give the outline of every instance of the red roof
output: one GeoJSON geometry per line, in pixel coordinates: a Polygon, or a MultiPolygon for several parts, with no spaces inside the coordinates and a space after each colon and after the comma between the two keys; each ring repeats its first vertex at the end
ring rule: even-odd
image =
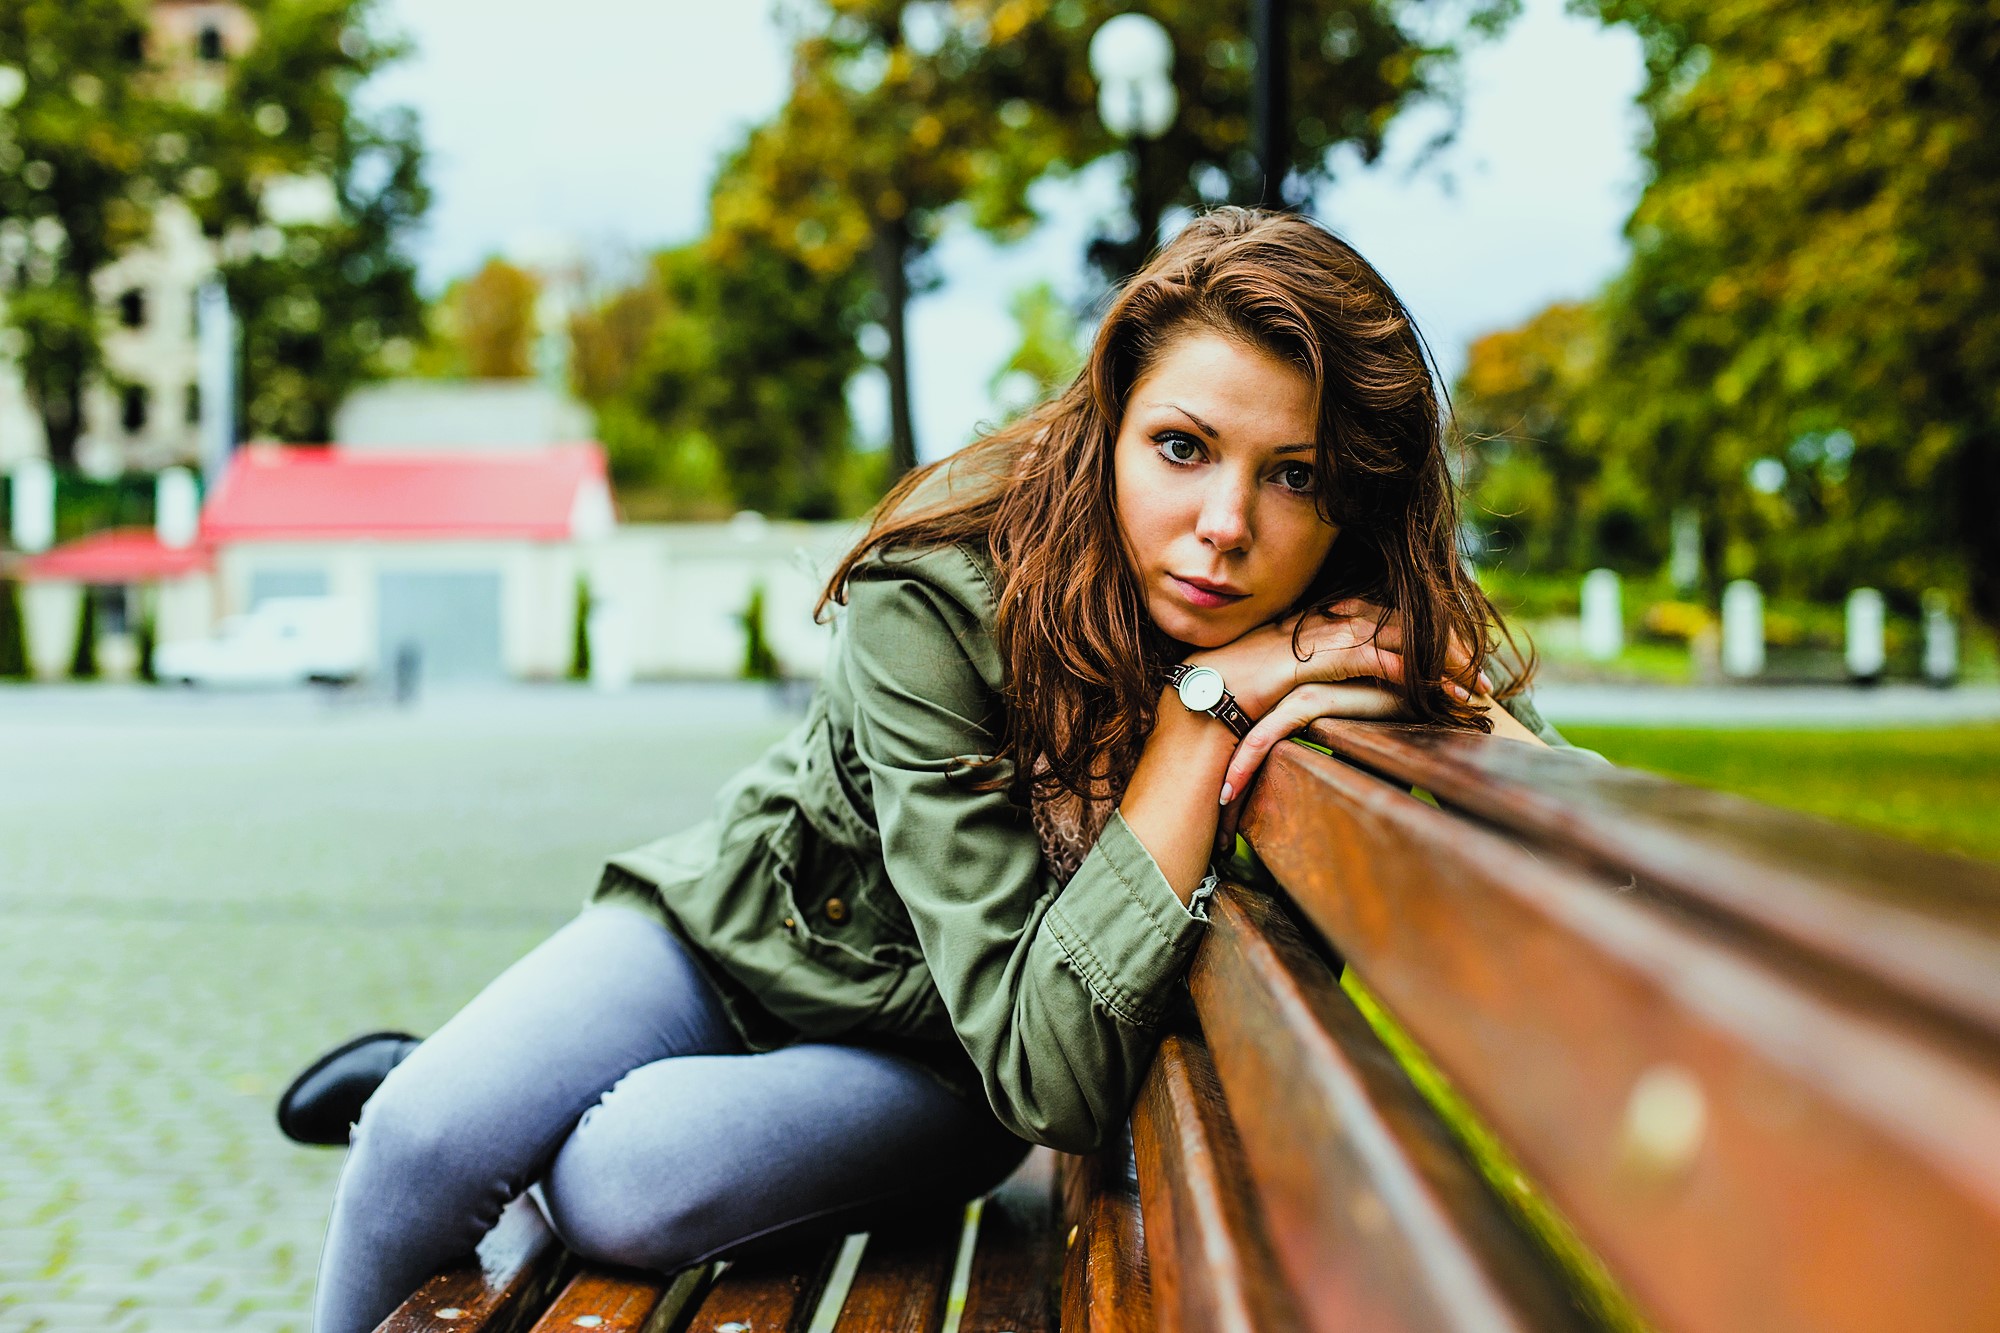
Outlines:
{"type": "Polygon", "coordinates": [[[201,547],[173,549],[162,546],[151,528],[123,528],[99,532],[23,560],[18,568],[22,578],[29,580],[69,581],[92,584],[123,584],[157,582],[209,569],[209,553],[201,547]]]}
{"type": "Polygon", "coordinates": [[[236,454],[202,514],[203,538],[216,544],[242,540],[377,537],[510,538],[569,540],[578,494],[588,484],[605,485],[603,450],[586,442],[536,451],[487,454],[350,452],[336,447],[249,446],[236,454]]]}

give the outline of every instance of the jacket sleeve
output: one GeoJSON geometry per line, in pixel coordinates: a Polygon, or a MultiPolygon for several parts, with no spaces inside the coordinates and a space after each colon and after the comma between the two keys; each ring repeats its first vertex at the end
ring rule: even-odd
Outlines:
{"type": "Polygon", "coordinates": [[[999,744],[1000,705],[988,620],[951,591],[959,580],[933,581],[887,566],[858,571],[850,586],[841,659],[854,705],[853,735],[868,778],[890,882],[906,905],[954,1029],[976,1066],[995,1114],[1017,1136],[1081,1153],[1102,1146],[1123,1122],[1158,1039],[1158,1029],[1203,932],[1121,816],[1115,815],[1068,885],[1060,888],[1044,866],[1029,815],[1002,790],[975,790],[976,781],[1012,773],[990,761],[999,744]]]}

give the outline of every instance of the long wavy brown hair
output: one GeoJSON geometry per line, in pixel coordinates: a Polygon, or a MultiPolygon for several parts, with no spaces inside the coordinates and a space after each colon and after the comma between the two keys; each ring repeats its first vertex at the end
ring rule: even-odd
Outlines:
{"type": "MultiPolygon", "coordinates": [[[[1114,497],[1113,448],[1131,388],[1176,338],[1199,330],[1243,339],[1293,364],[1314,386],[1319,424],[1316,461],[1320,513],[1341,532],[1297,610],[1359,596],[1401,614],[1407,677],[1399,688],[1413,718],[1485,729],[1489,722],[1442,689],[1451,638],[1468,646],[1480,670],[1506,635],[1502,621],[1469,573],[1457,549],[1458,511],[1434,369],[1408,311],[1378,272],[1341,238],[1305,217],[1231,207],[1198,216],[1118,293],[1095,336],[1087,363],[1063,393],[952,456],[911,472],[882,500],[864,537],[835,570],[819,603],[844,602],[848,577],[862,560],[887,551],[961,542],[985,550],[998,572],[997,645],[1007,668],[1002,758],[1036,779],[1037,792],[1099,799],[1123,788],[1152,725],[1164,665],[1186,652],[1153,626],[1121,538],[1114,497]]],[[[1509,691],[1525,686],[1532,659],[1507,672],[1509,691]]]]}

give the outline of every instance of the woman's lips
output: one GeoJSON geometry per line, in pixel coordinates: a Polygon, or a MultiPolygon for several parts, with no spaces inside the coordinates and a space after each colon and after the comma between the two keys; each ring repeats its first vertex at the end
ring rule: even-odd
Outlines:
{"type": "Polygon", "coordinates": [[[1182,597],[1194,606],[1205,609],[1212,609],[1234,604],[1251,595],[1247,593],[1226,592],[1198,584],[1169,573],[1167,577],[1182,597]]]}

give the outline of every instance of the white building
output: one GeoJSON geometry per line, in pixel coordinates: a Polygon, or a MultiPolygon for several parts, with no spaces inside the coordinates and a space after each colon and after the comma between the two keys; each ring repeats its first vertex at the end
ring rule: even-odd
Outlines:
{"type": "Polygon", "coordinates": [[[504,453],[358,453],[338,448],[251,447],[239,452],[202,513],[202,540],[214,553],[217,602],[221,612],[247,610],[273,596],[330,595],[356,605],[369,632],[368,655],[379,667],[407,646],[420,652],[425,680],[558,677],[569,671],[587,555],[611,537],[615,523],[601,449],[578,443],[545,450],[504,453]]]}
{"type": "MultiPolygon", "coordinates": [[[[216,249],[182,201],[169,197],[156,207],[153,237],[96,274],[95,285],[108,328],[103,345],[108,366],[130,387],[115,391],[105,383],[92,386],[85,394],[83,428],[78,443],[78,466],[89,475],[107,477],[126,471],[150,472],[197,460],[201,404],[197,390],[194,292],[217,272],[216,249]]],[[[164,64],[188,100],[199,103],[221,97],[229,60],[255,40],[255,23],[240,6],[220,0],[152,0],[152,57],[164,64]]],[[[0,354],[0,470],[25,458],[45,457],[48,443],[39,417],[29,405],[18,369],[12,359],[0,354]]],[[[0,232],[0,249],[9,244],[0,232]]]]}

